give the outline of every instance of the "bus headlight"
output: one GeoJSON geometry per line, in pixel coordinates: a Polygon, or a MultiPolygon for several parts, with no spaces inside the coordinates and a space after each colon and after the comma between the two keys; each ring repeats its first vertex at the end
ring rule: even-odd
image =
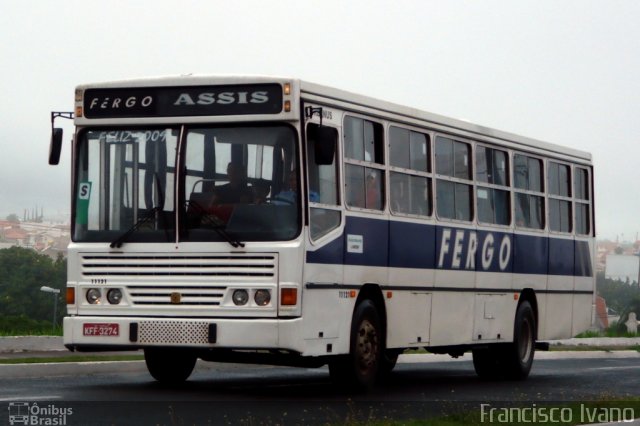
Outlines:
{"type": "Polygon", "coordinates": [[[236,306],[242,306],[247,304],[249,298],[248,293],[247,291],[243,289],[238,289],[240,290],[235,290],[232,297],[233,301],[236,306]]]}
{"type": "Polygon", "coordinates": [[[86,299],[88,303],[93,304],[100,304],[101,298],[101,290],[96,288],[92,288],[87,291],[86,295],[86,299]]]}
{"type": "Polygon", "coordinates": [[[260,289],[262,290],[258,290],[255,292],[254,299],[255,303],[259,306],[265,306],[269,304],[271,298],[270,293],[268,290],[260,289]]]}
{"type": "Polygon", "coordinates": [[[110,304],[116,305],[120,303],[122,299],[122,291],[119,289],[110,289],[107,293],[107,299],[110,304]]]}

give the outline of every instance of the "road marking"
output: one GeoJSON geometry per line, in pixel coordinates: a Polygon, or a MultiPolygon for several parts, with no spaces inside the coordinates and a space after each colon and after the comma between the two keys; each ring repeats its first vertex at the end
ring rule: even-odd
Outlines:
{"type": "Polygon", "coordinates": [[[16,397],[4,398],[0,397],[0,402],[24,401],[28,402],[35,401],[40,401],[45,400],[45,401],[58,399],[62,399],[62,396],[58,395],[41,395],[33,396],[25,395],[27,396],[16,397]]]}
{"type": "Polygon", "coordinates": [[[598,367],[590,369],[592,370],[616,370],[629,369],[633,369],[635,370],[639,367],[635,366],[621,366],[617,367],[598,367]]]}

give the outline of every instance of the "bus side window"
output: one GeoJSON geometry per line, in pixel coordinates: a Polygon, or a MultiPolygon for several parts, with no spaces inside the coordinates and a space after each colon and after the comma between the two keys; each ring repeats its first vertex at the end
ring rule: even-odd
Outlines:
{"type": "Polygon", "coordinates": [[[572,213],[571,200],[567,199],[571,197],[570,166],[549,161],[548,166],[549,221],[550,229],[554,231],[567,233],[572,232],[572,213]]]}
{"type": "Polygon", "coordinates": [[[470,156],[471,150],[470,144],[438,136],[436,140],[435,156],[436,160],[436,172],[439,176],[436,181],[437,201],[437,212],[439,217],[458,220],[471,221],[474,215],[472,202],[473,198],[471,181],[472,177],[470,156]]]}
{"type": "Polygon", "coordinates": [[[390,172],[390,210],[395,214],[406,214],[426,216],[431,216],[431,197],[430,190],[431,186],[429,156],[430,158],[429,135],[394,126],[389,127],[389,148],[390,154],[389,163],[392,168],[390,172]]]}
{"type": "Polygon", "coordinates": [[[515,212],[516,226],[520,228],[545,229],[545,206],[543,193],[542,166],[542,161],[539,159],[518,154],[514,154],[514,168],[513,166],[515,193],[515,212]]]}
{"type": "Polygon", "coordinates": [[[577,235],[588,235],[590,232],[590,219],[591,217],[589,184],[588,173],[587,169],[575,167],[574,176],[574,186],[575,224],[575,230],[577,235]]]}
{"type": "Polygon", "coordinates": [[[476,180],[478,184],[476,191],[478,222],[485,223],[509,226],[511,222],[511,208],[508,175],[508,157],[506,151],[486,147],[479,145],[476,148],[476,180]]]}
{"type": "MultiPolygon", "coordinates": [[[[341,221],[341,213],[339,208],[340,198],[339,200],[338,156],[335,152],[332,164],[320,165],[315,161],[315,144],[317,143],[316,136],[319,127],[315,124],[309,124],[307,128],[307,159],[308,181],[309,186],[308,191],[308,198],[310,203],[315,203],[310,208],[310,233],[313,240],[320,238],[339,226],[341,221]]],[[[334,133],[336,144],[338,136],[337,130],[332,129],[334,133]]]]}
{"type": "Polygon", "coordinates": [[[350,207],[380,210],[384,209],[384,189],[385,175],[380,165],[384,164],[383,135],[383,129],[381,124],[359,118],[347,116],[344,120],[344,132],[345,171],[345,184],[346,204],[350,207]],[[362,163],[367,163],[365,167],[362,163]]]}

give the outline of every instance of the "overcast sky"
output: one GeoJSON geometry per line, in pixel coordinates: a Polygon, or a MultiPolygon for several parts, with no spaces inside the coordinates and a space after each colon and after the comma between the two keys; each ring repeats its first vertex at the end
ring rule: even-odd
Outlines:
{"type": "Polygon", "coordinates": [[[633,239],[640,230],[640,1],[520,1],[505,0],[493,1],[348,1],[344,0],[304,1],[226,1],[45,1],[3,0],[0,18],[0,218],[37,206],[45,206],[45,214],[68,213],[71,123],[65,123],[65,146],[60,167],[47,165],[51,110],[71,111],[76,84],[137,77],[185,74],[259,74],[292,76],[352,91],[420,109],[591,152],[595,159],[596,223],[599,237],[633,239]]]}

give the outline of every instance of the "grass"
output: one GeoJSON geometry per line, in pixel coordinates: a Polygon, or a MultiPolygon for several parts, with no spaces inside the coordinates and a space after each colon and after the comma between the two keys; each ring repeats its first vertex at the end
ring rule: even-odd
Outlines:
{"type": "Polygon", "coordinates": [[[53,328],[49,325],[35,328],[20,329],[12,328],[4,329],[0,329],[0,337],[28,336],[63,336],[63,328],[60,326],[53,328]]]}
{"type": "Polygon", "coordinates": [[[46,357],[24,357],[1,359],[0,357],[0,364],[22,364],[45,363],[83,362],[119,361],[137,361],[144,360],[144,355],[77,355],[68,355],[70,356],[46,357]]]}
{"type": "Polygon", "coordinates": [[[573,346],[551,345],[548,351],[604,351],[608,352],[619,351],[636,351],[640,352],[640,345],[631,345],[607,346],[603,346],[583,345],[573,346]]]}

